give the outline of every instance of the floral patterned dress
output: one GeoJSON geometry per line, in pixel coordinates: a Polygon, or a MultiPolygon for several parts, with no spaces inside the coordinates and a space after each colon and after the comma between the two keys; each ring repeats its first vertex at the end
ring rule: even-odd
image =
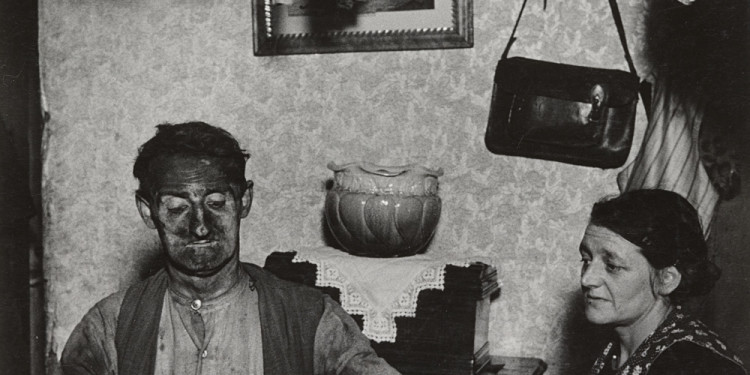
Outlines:
{"type": "Polygon", "coordinates": [[[612,364],[617,362],[615,355],[619,353],[618,345],[614,342],[610,342],[596,361],[591,370],[590,375],[642,375],[649,374],[649,370],[655,370],[651,375],[674,374],[747,374],[739,357],[732,353],[716,334],[707,328],[702,322],[692,319],[678,306],[669,314],[665,320],[636,350],[621,367],[617,368],[612,364]]]}

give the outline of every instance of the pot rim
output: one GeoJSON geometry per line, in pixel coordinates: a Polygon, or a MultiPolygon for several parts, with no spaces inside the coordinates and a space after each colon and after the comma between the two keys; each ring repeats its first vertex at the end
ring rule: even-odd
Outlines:
{"type": "Polygon", "coordinates": [[[420,174],[432,176],[437,178],[445,174],[442,168],[433,169],[413,163],[395,166],[387,166],[364,161],[359,161],[351,162],[339,165],[332,161],[327,164],[327,168],[336,173],[341,172],[356,167],[368,173],[388,177],[394,177],[411,171],[420,174]]]}

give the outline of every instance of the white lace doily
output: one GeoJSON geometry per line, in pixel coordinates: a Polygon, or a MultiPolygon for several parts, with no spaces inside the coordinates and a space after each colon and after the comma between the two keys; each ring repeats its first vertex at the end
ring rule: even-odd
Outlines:
{"type": "Polygon", "coordinates": [[[307,262],[317,265],[316,287],[336,287],[340,292],[340,302],[346,312],[363,316],[363,334],[375,342],[395,342],[397,333],[395,317],[414,317],[416,313],[417,301],[420,291],[428,289],[444,290],[445,265],[466,266],[478,261],[486,262],[482,259],[448,261],[444,259],[437,259],[424,255],[418,255],[401,258],[372,258],[353,256],[329,246],[298,251],[292,261],[296,263],[307,262]]]}

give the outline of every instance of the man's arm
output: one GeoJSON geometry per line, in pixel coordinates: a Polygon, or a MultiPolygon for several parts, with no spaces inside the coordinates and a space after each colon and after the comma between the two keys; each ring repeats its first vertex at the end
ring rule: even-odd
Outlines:
{"type": "Polygon", "coordinates": [[[363,334],[354,320],[342,309],[340,305],[325,295],[324,311],[316,331],[314,351],[314,366],[316,375],[396,375],[401,374],[391,367],[386,361],[379,357],[371,347],[369,339],[363,334]]]}
{"type": "Polygon", "coordinates": [[[69,337],[61,356],[61,368],[64,375],[107,375],[116,374],[116,351],[114,345],[114,335],[119,307],[122,301],[123,293],[117,293],[101,301],[91,308],[75,328],[69,337]]]}

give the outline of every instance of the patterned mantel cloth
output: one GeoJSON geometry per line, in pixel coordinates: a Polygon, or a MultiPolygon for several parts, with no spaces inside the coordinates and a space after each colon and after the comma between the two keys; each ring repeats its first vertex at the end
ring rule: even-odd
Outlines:
{"type": "Polygon", "coordinates": [[[316,287],[336,287],[340,292],[340,302],[346,312],[363,316],[363,333],[369,338],[377,342],[395,342],[397,334],[395,317],[414,317],[416,313],[418,295],[422,290],[431,289],[443,290],[445,269],[446,265],[466,267],[474,263],[490,264],[486,258],[478,258],[451,260],[439,259],[426,255],[418,255],[400,258],[378,258],[358,257],[330,247],[320,247],[299,250],[292,261],[296,263],[307,262],[317,265],[316,287]]]}

